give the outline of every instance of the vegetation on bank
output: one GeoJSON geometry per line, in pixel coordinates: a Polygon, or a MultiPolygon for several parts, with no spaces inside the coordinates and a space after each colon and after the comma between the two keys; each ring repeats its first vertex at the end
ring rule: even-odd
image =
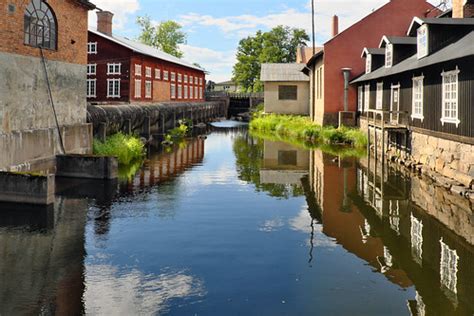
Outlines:
{"type": "Polygon", "coordinates": [[[253,134],[260,137],[283,141],[303,146],[307,148],[311,148],[318,147],[329,153],[347,152],[359,156],[367,146],[367,138],[364,133],[357,129],[345,127],[338,128],[328,127],[322,127],[315,124],[307,117],[302,116],[270,114],[266,115],[261,112],[257,112],[254,116],[250,123],[250,129],[253,134]]]}
{"type": "Polygon", "coordinates": [[[119,164],[127,166],[134,162],[141,160],[144,156],[145,152],[145,147],[143,143],[137,136],[131,135],[126,135],[120,132],[107,138],[104,143],[94,138],[93,149],[94,155],[105,156],[114,156],[118,158],[119,164]]]}
{"type": "Polygon", "coordinates": [[[169,146],[181,142],[188,136],[192,129],[192,122],[189,120],[180,120],[179,122],[179,126],[172,129],[165,135],[163,145],[165,145],[169,146]]]}

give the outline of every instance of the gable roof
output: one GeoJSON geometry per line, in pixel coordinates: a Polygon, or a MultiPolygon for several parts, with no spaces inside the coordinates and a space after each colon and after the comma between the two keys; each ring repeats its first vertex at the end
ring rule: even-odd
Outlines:
{"type": "Polygon", "coordinates": [[[262,63],[260,80],[264,82],[271,82],[286,81],[290,82],[301,81],[310,81],[309,77],[301,71],[307,66],[305,64],[291,63],[267,63],[263,65],[262,63]]]}
{"type": "Polygon", "coordinates": [[[453,26],[458,25],[469,25],[474,26],[474,18],[424,18],[414,17],[411,23],[407,33],[408,36],[416,36],[416,31],[420,25],[421,26],[425,24],[432,25],[449,25],[453,26]]]}
{"type": "Polygon", "coordinates": [[[416,54],[389,68],[382,67],[370,73],[363,75],[350,83],[357,83],[389,76],[429,66],[448,61],[474,55],[474,30],[461,39],[422,59],[418,59],[416,54]]]}
{"type": "Polygon", "coordinates": [[[406,37],[388,36],[383,36],[383,37],[380,43],[379,48],[385,47],[385,44],[402,45],[416,45],[417,43],[417,38],[415,37],[406,37]]]}
{"type": "Polygon", "coordinates": [[[364,48],[361,58],[363,58],[367,56],[368,54],[375,55],[385,55],[385,49],[381,48],[364,48]]]}
{"type": "Polygon", "coordinates": [[[159,59],[190,68],[201,71],[206,71],[199,67],[174,56],[161,51],[161,50],[155,48],[138,42],[133,41],[127,38],[114,35],[110,36],[105,34],[89,28],[89,32],[102,37],[116,43],[133,51],[138,53],[159,59]]]}

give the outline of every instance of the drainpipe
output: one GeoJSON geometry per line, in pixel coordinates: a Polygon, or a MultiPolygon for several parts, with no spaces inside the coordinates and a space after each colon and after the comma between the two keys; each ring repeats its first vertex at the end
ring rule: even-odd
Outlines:
{"type": "Polygon", "coordinates": [[[347,112],[348,112],[348,97],[349,83],[349,79],[350,73],[352,69],[350,68],[343,68],[342,70],[344,78],[344,111],[347,112]]]}

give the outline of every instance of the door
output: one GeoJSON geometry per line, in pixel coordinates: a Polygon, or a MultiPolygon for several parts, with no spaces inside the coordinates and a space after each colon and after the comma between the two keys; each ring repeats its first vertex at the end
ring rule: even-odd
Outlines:
{"type": "Polygon", "coordinates": [[[391,124],[399,124],[399,120],[400,116],[399,113],[392,113],[395,111],[400,111],[400,85],[392,85],[391,90],[391,104],[390,108],[391,112],[390,119],[391,124]]]}

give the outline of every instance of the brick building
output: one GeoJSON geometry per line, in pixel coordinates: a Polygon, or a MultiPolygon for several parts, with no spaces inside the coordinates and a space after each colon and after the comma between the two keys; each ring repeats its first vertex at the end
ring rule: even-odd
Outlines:
{"type": "Polygon", "coordinates": [[[85,50],[87,42],[88,11],[96,7],[87,0],[0,0],[0,73],[3,84],[0,88],[0,161],[0,170],[19,169],[25,166],[32,169],[35,164],[50,159],[63,150],[60,145],[58,130],[62,133],[65,150],[69,153],[85,153],[91,150],[92,130],[86,122],[86,85],[84,81],[86,74],[87,54],[85,50]],[[54,103],[58,126],[53,112],[52,103],[54,103]]]}
{"type": "MultiPolygon", "coordinates": [[[[388,34],[395,36],[405,36],[406,27],[415,15],[424,17],[436,15],[440,12],[424,0],[391,0],[385,5],[376,10],[341,33],[338,32],[338,21],[336,17],[333,22],[333,37],[323,45],[323,49],[310,59],[307,64],[311,78],[310,87],[315,87],[311,94],[310,110],[312,119],[320,125],[338,125],[339,112],[344,111],[344,91],[345,81],[343,73],[343,69],[350,71],[348,80],[355,78],[365,72],[365,63],[360,58],[360,52],[366,47],[377,47],[383,35],[388,34]]],[[[347,111],[356,112],[356,106],[357,90],[350,86],[347,95],[347,111]]]]}
{"type": "Polygon", "coordinates": [[[112,34],[112,22],[113,14],[105,11],[99,11],[98,16],[97,31],[89,28],[88,39],[88,62],[87,93],[88,101],[96,103],[151,102],[195,102],[204,101],[205,79],[205,71],[199,67],[149,46],[112,34]]]}

